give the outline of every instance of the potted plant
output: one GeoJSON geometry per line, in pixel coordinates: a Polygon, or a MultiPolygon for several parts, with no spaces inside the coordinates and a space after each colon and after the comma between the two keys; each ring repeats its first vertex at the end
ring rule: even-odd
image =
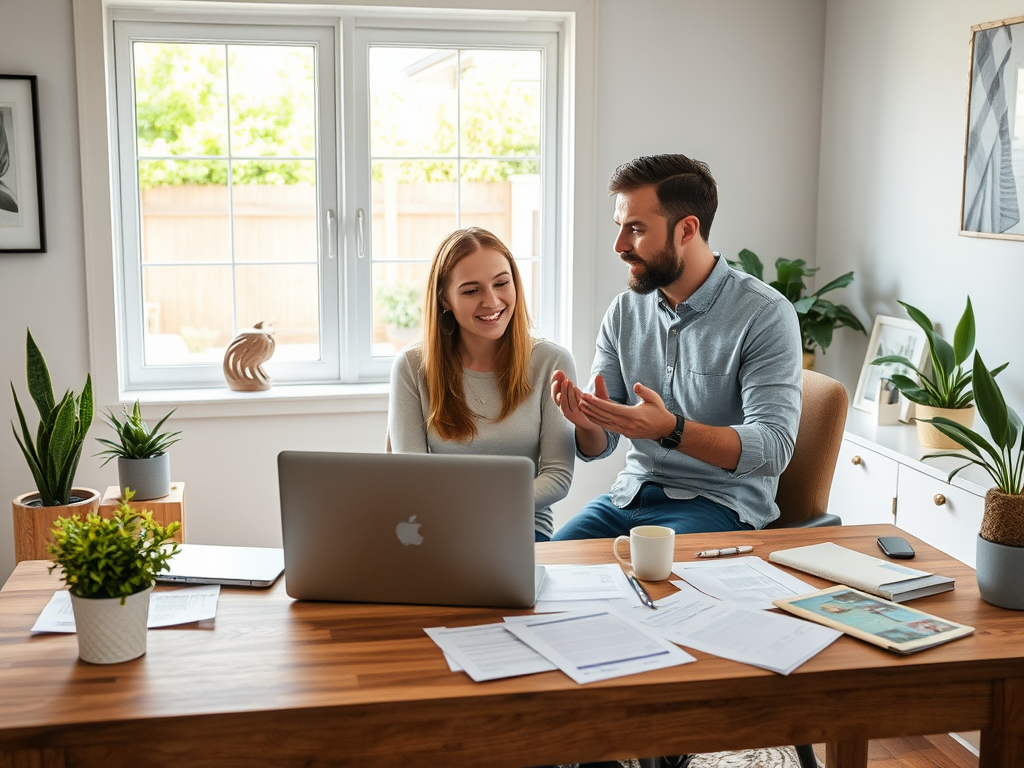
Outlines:
{"type": "MultiPolygon", "coordinates": [[[[952,345],[935,331],[931,320],[920,310],[904,302],[899,302],[906,310],[913,321],[924,330],[930,352],[932,375],[928,376],[920,370],[905,356],[889,355],[876,358],[872,364],[896,363],[912,370],[917,376],[917,381],[904,374],[892,374],[891,379],[894,387],[916,405],[918,439],[926,448],[957,449],[959,444],[931,425],[932,419],[938,417],[957,422],[969,428],[973,426],[975,416],[974,393],[970,386],[973,378],[972,373],[964,370],[963,365],[975,349],[975,319],[971,302],[968,296],[964,312],[956,328],[952,345]]],[[[1005,368],[1006,363],[991,372],[993,377],[1005,368]]]]}
{"type": "Polygon", "coordinates": [[[12,429],[35,481],[37,490],[17,496],[12,502],[16,533],[15,539],[16,559],[29,559],[35,555],[35,539],[44,537],[57,517],[77,511],[96,511],[99,503],[99,493],[93,489],[72,487],[86,435],[93,418],[92,378],[88,375],[80,397],[68,390],[59,402],[55,401],[47,363],[29,331],[27,335],[26,348],[28,391],[38,410],[39,422],[34,439],[12,382],[11,386],[21,432],[12,424],[12,429]]]}
{"type": "Polygon", "coordinates": [[[69,587],[75,620],[80,659],[91,663],[104,664],[117,663],[137,658],[146,652],[147,624],[150,595],[158,574],[168,568],[168,562],[179,550],[178,544],[164,545],[180,529],[180,523],[174,521],[165,528],[154,521],[150,512],[133,510],[128,504],[134,494],[127,489],[113,518],[104,518],[92,511],[82,519],[77,514],[69,518],[59,518],[54,525],[53,542],[48,548],[54,563],[51,569],[62,568],[62,579],[69,587]]]}
{"type": "Polygon", "coordinates": [[[176,409],[171,409],[151,430],[142,417],[140,403],[137,399],[131,412],[124,406],[122,422],[110,411],[102,415],[117,434],[118,441],[96,438],[106,448],[97,455],[107,457],[103,465],[116,457],[118,461],[119,488],[123,490],[130,486],[139,500],[160,498],[170,493],[171,480],[168,448],[180,439],[180,432],[161,432],[160,428],[176,409]]]}
{"type": "Polygon", "coordinates": [[[973,385],[977,409],[991,436],[991,442],[961,423],[939,416],[930,419],[933,426],[957,445],[967,450],[970,456],[959,454],[928,454],[925,459],[947,456],[966,458],[967,462],[949,473],[949,480],[967,466],[976,465],[985,469],[996,485],[986,492],[983,518],[977,542],[977,578],[982,598],[993,605],[1024,611],[1024,429],[1017,413],[1007,405],[994,376],[985,366],[980,355],[975,352],[973,364],[973,385]]]}
{"type": "Polygon", "coordinates": [[[396,351],[416,339],[422,324],[422,292],[412,284],[403,282],[382,283],[375,293],[375,301],[380,308],[388,339],[396,351]]]}
{"type": "MultiPolygon", "coordinates": [[[[806,287],[803,278],[815,275],[819,268],[809,268],[803,259],[789,260],[780,258],[775,261],[777,280],[767,283],[784,295],[793,305],[799,320],[805,369],[813,369],[815,348],[820,347],[824,354],[831,343],[834,330],[841,327],[848,327],[866,334],[864,326],[848,307],[822,298],[824,294],[849,285],[854,279],[853,271],[849,272],[830,282],[812,294],[805,295],[806,287]]],[[[763,266],[758,256],[748,249],[742,249],[739,254],[739,261],[729,261],[729,264],[765,282],[763,275],[763,266]]]]}

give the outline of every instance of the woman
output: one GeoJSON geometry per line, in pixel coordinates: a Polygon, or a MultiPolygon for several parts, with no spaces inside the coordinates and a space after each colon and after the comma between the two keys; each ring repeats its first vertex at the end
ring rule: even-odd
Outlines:
{"type": "Polygon", "coordinates": [[[547,541],[554,530],[550,505],[566,497],[571,483],[575,454],[572,426],[547,394],[553,371],[562,370],[574,377],[574,363],[569,352],[553,343],[532,338],[518,269],[508,248],[489,231],[473,227],[452,233],[440,245],[433,259],[424,301],[424,341],[402,349],[393,363],[389,409],[389,435],[394,451],[410,453],[454,453],[527,456],[535,462],[535,541],[547,541]]]}

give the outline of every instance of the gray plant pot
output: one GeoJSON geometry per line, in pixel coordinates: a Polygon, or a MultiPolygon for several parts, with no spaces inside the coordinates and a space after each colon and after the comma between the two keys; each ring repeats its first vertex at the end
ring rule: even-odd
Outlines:
{"type": "Polygon", "coordinates": [[[169,494],[171,483],[169,452],[154,457],[142,459],[131,459],[118,457],[118,465],[119,485],[122,495],[126,486],[135,492],[133,500],[138,501],[160,498],[169,494]]]}
{"type": "Polygon", "coordinates": [[[976,572],[979,589],[982,599],[991,604],[1000,607],[1015,610],[1024,610],[1024,547],[1008,546],[988,541],[979,535],[977,542],[977,553],[976,572]]]}

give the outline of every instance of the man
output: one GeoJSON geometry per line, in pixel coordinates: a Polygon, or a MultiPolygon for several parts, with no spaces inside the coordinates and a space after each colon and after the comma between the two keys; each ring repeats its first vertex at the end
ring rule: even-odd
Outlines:
{"type": "Polygon", "coordinates": [[[616,196],[615,221],[619,228],[614,248],[629,266],[628,291],[618,295],[607,312],[597,340],[590,392],[584,392],[558,370],[552,377],[551,394],[564,416],[575,425],[577,456],[586,461],[602,458],[613,452],[621,435],[631,440],[625,466],[608,493],[592,501],[554,535],[554,540],[615,537],[640,524],[666,525],[681,533],[762,528],[780,514],[774,500],[779,475],[792,457],[801,406],[801,342],[797,316],[790,302],[762,281],[730,268],[725,259],[712,253],[707,242],[717,206],[717,186],[706,164],[680,155],[659,155],[638,158],[615,169],[608,187],[616,196]]]}

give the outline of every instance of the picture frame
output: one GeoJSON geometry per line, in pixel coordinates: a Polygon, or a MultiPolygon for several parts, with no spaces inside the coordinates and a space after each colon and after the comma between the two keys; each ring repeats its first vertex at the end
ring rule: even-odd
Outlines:
{"type": "Polygon", "coordinates": [[[1024,124],[1017,125],[1017,105],[1024,102],[1024,77],[1020,74],[1024,66],[1024,15],[971,26],[967,111],[960,220],[960,234],[965,236],[1015,240],[1024,240],[1024,173],[1013,169],[1024,161],[1024,142],[1014,135],[1024,136],[1024,124]]]}
{"type": "MultiPolygon", "coordinates": [[[[926,364],[928,357],[927,337],[924,330],[912,320],[882,315],[877,315],[875,319],[852,404],[854,408],[871,413],[877,413],[881,379],[889,379],[895,374],[915,375],[912,371],[895,364],[873,365],[872,360],[887,355],[904,355],[920,370],[926,364]]],[[[901,397],[900,421],[906,421],[911,402],[901,397]]]]}
{"type": "Polygon", "coordinates": [[[0,74],[0,253],[46,253],[44,205],[39,119],[37,77],[33,75],[14,75],[0,74]]]}

